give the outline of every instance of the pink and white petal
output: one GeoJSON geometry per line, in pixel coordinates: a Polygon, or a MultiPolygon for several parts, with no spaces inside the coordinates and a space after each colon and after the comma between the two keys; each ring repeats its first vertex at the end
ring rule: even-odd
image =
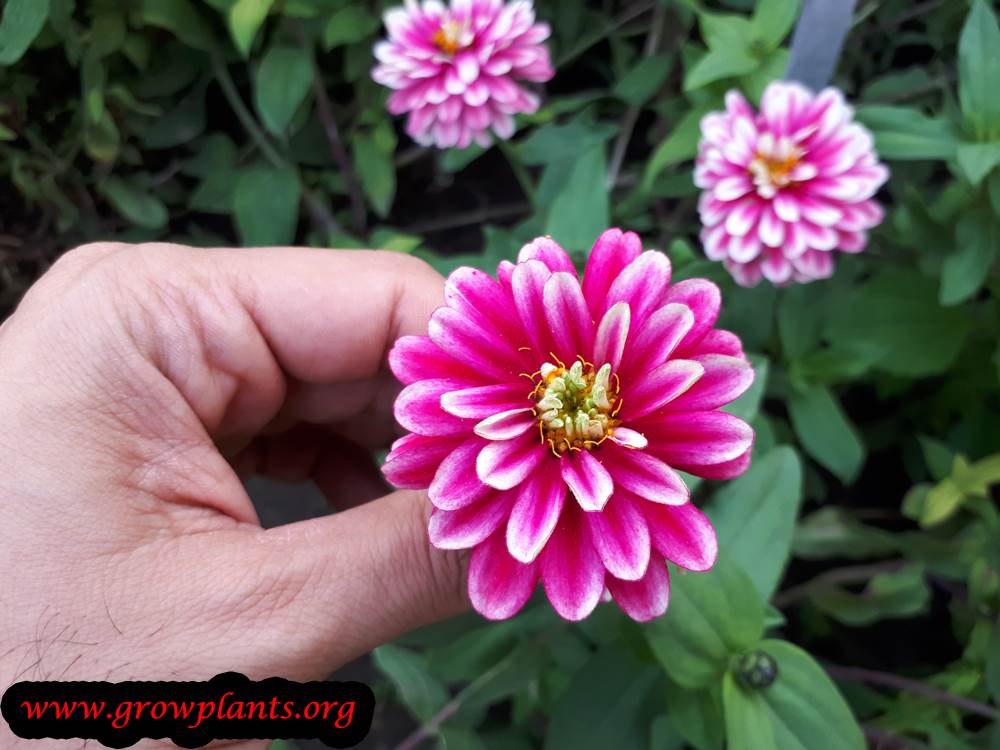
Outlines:
{"type": "Polygon", "coordinates": [[[792,264],[778,248],[769,248],[765,254],[760,265],[761,271],[764,277],[774,284],[778,285],[782,285],[786,283],[792,278],[793,268],[792,264]]]}
{"type": "Polygon", "coordinates": [[[586,266],[582,284],[583,293],[594,318],[599,318],[605,311],[604,303],[609,289],[622,270],[642,254],[642,243],[637,234],[614,228],[605,231],[597,239],[591,250],[586,266]]]}
{"type": "Polygon", "coordinates": [[[733,401],[745,392],[754,381],[755,373],[749,362],[742,358],[716,354],[694,356],[693,360],[698,362],[704,367],[704,374],[690,389],[666,405],[666,411],[706,411],[716,409],[733,401]]]}
{"type": "Polygon", "coordinates": [[[612,475],[616,488],[622,488],[654,503],[677,505],[688,501],[690,493],[682,478],[668,464],[647,452],[616,447],[606,451],[605,465],[612,475]]]}
{"type": "Polygon", "coordinates": [[[512,276],[512,288],[515,307],[524,327],[529,343],[533,346],[536,353],[547,354],[552,349],[545,308],[544,293],[545,285],[552,273],[541,261],[529,260],[517,265],[512,276]]]}
{"type": "Polygon", "coordinates": [[[482,419],[500,412],[521,407],[528,401],[528,389],[526,381],[480,386],[453,391],[443,394],[441,398],[441,406],[447,412],[455,416],[467,419],[482,419]]]}
{"type": "Polygon", "coordinates": [[[557,466],[550,466],[541,470],[521,484],[507,526],[506,535],[508,551],[516,559],[525,563],[533,562],[542,551],[552,534],[563,510],[567,490],[557,466]]]}
{"type": "Polygon", "coordinates": [[[687,473],[707,479],[716,480],[730,480],[742,475],[750,467],[753,447],[751,443],[744,453],[730,460],[712,464],[678,464],[676,468],[687,473]]]}
{"type": "Polygon", "coordinates": [[[604,315],[598,327],[595,339],[592,359],[598,369],[606,363],[611,365],[612,371],[617,371],[623,354],[630,326],[630,309],[627,303],[621,302],[612,306],[604,315]]]}
{"type": "Polygon", "coordinates": [[[442,395],[453,390],[461,389],[464,384],[448,379],[419,380],[404,388],[396,399],[394,407],[395,418],[400,425],[409,431],[428,436],[443,435],[452,435],[468,431],[470,422],[449,414],[442,409],[440,404],[442,395]]]}
{"type": "Polygon", "coordinates": [[[509,440],[523,434],[538,424],[531,407],[524,407],[500,412],[483,419],[474,426],[475,435],[491,440],[509,440]]]}
{"type": "Polygon", "coordinates": [[[609,592],[616,603],[629,617],[639,622],[648,622],[664,614],[669,606],[670,587],[669,574],[665,563],[659,559],[650,561],[644,576],[639,581],[626,581],[609,576],[606,581],[609,592]]]}
{"type": "Polygon", "coordinates": [[[704,367],[696,360],[672,359],[649,372],[638,382],[628,390],[628,397],[624,402],[622,417],[626,421],[639,419],[662,408],[674,399],[680,397],[700,379],[704,373],[704,367]]]}
{"type": "Polygon", "coordinates": [[[719,354],[737,357],[745,360],[745,354],[742,347],[742,342],[736,334],[723,329],[713,329],[707,333],[694,349],[693,359],[705,354],[719,354]]]}
{"type": "Polygon", "coordinates": [[[441,462],[428,489],[428,495],[433,505],[443,510],[455,510],[474,503],[486,495],[491,489],[478,478],[473,466],[479,452],[489,443],[481,438],[474,436],[467,439],[453,449],[441,462]]]}
{"type": "Polygon", "coordinates": [[[581,508],[587,511],[600,511],[605,505],[613,492],[614,486],[611,475],[601,462],[589,450],[566,453],[559,459],[561,467],[561,477],[574,495],[581,508]]]}
{"type": "Polygon", "coordinates": [[[633,427],[644,431],[650,441],[649,451],[673,466],[682,466],[718,464],[738,457],[752,445],[754,434],[752,428],[743,420],[726,412],[716,411],[692,411],[656,415],[633,427]]]}
{"type": "Polygon", "coordinates": [[[625,492],[614,496],[601,512],[587,513],[585,517],[590,528],[592,541],[608,573],[617,578],[627,580],[638,580],[643,576],[650,562],[650,537],[645,518],[625,492]]]}
{"type": "Polygon", "coordinates": [[[483,376],[452,357],[438,346],[428,336],[403,336],[396,341],[388,356],[389,366],[396,378],[405,385],[409,385],[419,380],[438,379],[465,380],[474,382],[483,380],[483,376]]]}
{"type": "Polygon", "coordinates": [[[675,355],[682,357],[687,355],[709,331],[714,325],[718,317],[721,304],[721,294],[716,284],[704,279],[687,279],[671,286],[667,293],[665,303],[680,303],[688,306],[694,315],[694,324],[676,347],[675,355]]]}
{"type": "Polygon", "coordinates": [[[521,262],[534,259],[543,263],[553,273],[562,271],[576,275],[576,270],[570,258],[563,248],[549,236],[537,238],[523,246],[519,252],[517,260],[521,262]]]}
{"type": "MultiPolygon", "coordinates": [[[[523,354],[511,349],[504,340],[480,328],[475,321],[448,307],[441,307],[432,314],[428,327],[431,340],[452,357],[479,374],[476,381],[509,382],[528,364],[523,354]]],[[[458,390],[472,384],[464,382],[452,390],[458,390]]]]}
{"type": "Polygon", "coordinates": [[[453,511],[437,509],[433,511],[428,523],[428,530],[431,543],[437,548],[454,550],[471,549],[489,537],[508,517],[513,501],[512,492],[492,492],[475,503],[453,511]]]}
{"type": "Polygon", "coordinates": [[[671,275],[671,263],[665,254],[652,250],[643,253],[623,270],[610,286],[600,315],[618,302],[627,302],[630,308],[632,325],[639,327],[643,325],[650,314],[668,300],[664,300],[664,295],[670,283],[671,275]]]}
{"type": "Polygon", "coordinates": [[[543,295],[546,317],[553,341],[555,353],[566,361],[572,361],[578,354],[593,351],[594,325],[576,275],[563,272],[557,272],[552,274],[546,282],[543,295]]]}
{"type": "Polygon", "coordinates": [[[501,620],[513,617],[529,601],[538,579],[538,569],[536,564],[524,564],[514,559],[507,550],[503,531],[499,530],[474,549],[470,557],[468,577],[468,593],[474,609],[489,620],[501,620]]]}
{"type": "Polygon", "coordinates": [[[463,442],[462,437],[431,437],[415,434],[408,434],[395,441],[382,467],[383,474],[394,487],[402,489],[425,489],[429,487],[439,466],[446,456],[463,442]]]}
{"type": "Polygon", "coordinates": [[[690,308],[683,304],[673,303],[664,306],[653,313],[641,329],[633,329],[637,335],[628,343],[623,358],[623,375],[627,374],[630,379],[638,381],[647,373],[664,363],[695,325],[695,318],[690,308]]]}
{"type": "Polygon", "coordinates": [[[507,316],[496,313],[509,309],[513,299],[496,279],[481,270],[468,267],[460,267],[449,274],[445,287],[445,301],[448,306],[465,316],[476,320],[482,328],[489,328],[515,347],[525,342],[516,340],[524,337],[520,325],[507,316]]]}
{"type": "Polygon", "coordinates": [[[615,443],[629,449],[642,449],[648,446],[648,441],[643,434],[632,429],[618,426],[620,427],[615,427],[609,439],[615,443]]]}
{"type": "Polygon", "coordinates": [[[480,452],[476,459],[476,472],[481,481],[497,489],[511,489],[519,484],[547,458],[553,458],[546,447],[539,443],[534,435],[523,435],[511,440],[489,442],[480,452]]]}
{"type": "Polygon", "coordinates": [[[557,613],[567,620],[578,621],[589,615],[599,602],[604,589],[605,571],[604,566],[592,542],[589,529],[584,521],[584,512],[575,504],[571,503],[566,505],[555,530],[539,557],[541,577],[547,595],[557,613]]]}
{"type": "Polygon", "coordinates": [[[650,504],[641,505],[641,509],[646,519],[653,549],[668,560],[686,569],[696,571],[706,571],[712,568],[717,557],[718,547],[715,531],[708,517],[689,502],[681,505],[669,506],[650,504]]]}

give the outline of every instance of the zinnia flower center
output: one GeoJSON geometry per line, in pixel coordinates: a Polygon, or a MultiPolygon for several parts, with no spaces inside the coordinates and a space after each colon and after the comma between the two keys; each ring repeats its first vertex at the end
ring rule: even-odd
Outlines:
{"type": "Polygon", "coordinates": [[[432,38],[433,44],[442,52],[449,56],[454,56],[458,51],[472,45],[472,34],[467,24],[452,20],[443,22],[432,38]]]}
{"type": "Polygon", "coordinates": [[[777,189],[786,187],[793,182],[791,174],[804,154],[803,150],[795,145],[792,140],[784,136],[775,139],[770,133],[766,133],[759,138],[755,156],[747,168],[760,195],[766,198],[773,197],[777,189]]]}
{"type": "Polygon", "coordinates": [[[571,450],[589,450],[603,443],[619,423],[616,417],[621,405],[617,375],[612,375],[610,365],[606,364],[595,370],[594,366],[581,358],[568,368],[561,362],[556,365],[546,362],[532,378],[537,381],[532,397],[536,402],[534,409],[542,442],[547,443],[557,457],[571,450]]]}

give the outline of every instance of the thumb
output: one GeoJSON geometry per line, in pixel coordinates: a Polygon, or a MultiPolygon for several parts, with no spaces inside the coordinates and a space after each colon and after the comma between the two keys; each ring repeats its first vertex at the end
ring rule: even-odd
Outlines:
{"type": "MultiPolygon", "coordinates": [[[[469,607],[466,589],[466,557],[459,552],[434,549],[428,539],[427,522],[432,508],[425,492],[398,491],[373,501],[327,517],[254,532],[257,542],[253,556],[262,596],[273,603],[263,626],[274,631],[268,640],[278,646],[272,663],[254,663],[261,672],[316,679],[377,646],[421,626],[460,614],[469,607]]],[[[223,562],[247,564],[245,555],[223,555],[223,562]]],[[[262,656],[259,650],[252,661],[260,662],[262,656]]],[[[259,619],[248,626],[260,629],[259,619]]]]}

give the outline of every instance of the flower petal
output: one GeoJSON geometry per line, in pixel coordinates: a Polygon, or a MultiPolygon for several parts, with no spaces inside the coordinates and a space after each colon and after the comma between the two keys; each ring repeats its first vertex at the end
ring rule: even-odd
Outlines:
{"type": "Polygon", "coordinates": [[[523,246],[519,252],[517,260],[521,262],[533,259],[540,261],[553,272],[565,272],[576,275],[576,270],[571,260],[563,248],[549,236],[537,238],[523,246]]]}
{"type": "Polygon", "coordinates": [[[654,369],[628,390],[628,398],[625,399],[622,417],[627,420],[638,419],[660,409],[692,387],[704,375],[704,367],[695,360],[673,359],[654,369]]]}
{"type": "Polygon", "coordinates": [[[627,375],[638,381],[646,373],[664,363],[694,325],[695,319],[693,313],[685,304],[671,303],[660,308],[651,315],[641,329],[635,329],[635,339],[629,342],[623,357],[623,376],[627,375]]]}
{"type": "Polygon", "coordinates": [[[626,493],[616,493],[601,512],[585,514],[590,527],[592,541],[607,570],[611,575],[624,580],[638,580],[643,576],[650,561],[650,537],[645,518],[626,493]]]}
{"type": "Polygon", "coordinates": [[[616,447],[616,450],[608,450],[605,462],[614,479],[615,486],[623,488],[651,502],[672,505],[678,505],[688,501],[690,493],[682,478],[668,465],[646,451],[630,450],[616,447]]]}
{"type": "Polygon", "coordinates": [[[537,564],[524,564],[514,559],[507,551],[503,531],[498,531],[474,549],[470,557],[468,579],[468,591],[471,602],[475,610],[488,619],[499,620],[510,618],[522,608],[531,596],[538,578],[537,564]]]}
{"type": "Polygon", "coordinates": [[[668,608],[670,591],[669,575],[666,566],[661,560],[651,561],[644,576],[639,581],[625,581],[608,576],[607,581],[608,589],[617,605],[631,618],[640,622],[647,622],[664,614],[668,608]]]}
{"type": "Polygon", "coordinates": [[[564,361],[569,361],[582,354],[593,350],[594,325],[576,276],[565,272],[555,272],[546,281],[543,294],[545,313],[552,336],[555,351],[564,361]]]}
{"type": "Polygon", "coordinates": [[[661,414],[643,421],[641,426],[650,441],[650,451],[673,466],[718,464],[738,457],[752,444],[754,432],[745,421],[729,413],[718,411],[693,411],[661,414]]]}
{"type": "MultiPolygon", "coordinates": [[[[511,349],[504,340],[477,325],[475,320],[469,318],[449,307],[440,307],[432,314],[428,327],[431,340],[452,357],[478,373],[477,381],[482,382],[487,379],[493,382],[510,382],[527,364],[526,359],[516,351],[511,349]]],[[[450,390],[458,390],[465,387],[470,383],[460,383],[450,390]]]]}
{"type": "Polygon", "coordinates": [[[593,362],[595,367],[599,368],[606,363],[611,365],[612,371],[617,371],[624,351],[630,325],[630,309],[627,303],[621,302],[612,306],[604,315],[598,327],[593,348],[593,362]]]}
{"type": "Polygon", "coordinates": [[[532,562],[537,558],[553,533],[563,508],[567,491],[559,471],[551,465],[548,470],[542,469],[522,483],[508,521],[506,533],[508,551],[516,559],[525,563],[532,562]]]}
{"type": "Polygon", "coordinates": [[[446,304],[467,318],[475,320],[481,328],[487,329],[504,340],[514,348],[527,342],[518,339],[523,337],[521,326],[507,316],[497,312],[509,310],[512,301],[509,294],[496,279],[481,270],[469,267],[459,267],[450,273],[446,281],[444,295],[446,304]]]}
{"type": "Polygon", "coordinates": [[[482,419],[502,411],[519,408],[528,401],[529,384],[523,378],[521,382],[481,386],[453,391],[443,394],[441,398],[441,406],[447,412],[455,416],[468,419],[482,419]]]}
{"type": "Polygon", "coordinates": [[[398,396],[394,406],[394,411],[397,422],[409,431],[428,436],[457,434],[468,430],[470,423],[444,411],[440,405],[442,394],[461,388],[463,384],[448,379],[435,379],[433,380],[421,380],[405,387],[398,396]]]}
{"type": "Polygon", "coordinates": [[[399,381],[405,385],[409,385],[419,380],[434,379],[445,379],[478,381],[483,377],[450,356],[426,336],[403,336],[396,341],[388,356],[388,360],[390,368],[399,381]]]}
{"type": "Polygon", "coordinates": [[[610,497],[614,487],[611,475],[598,459],[588,450],[568,452],[560,458],[561,474],[563,479],[576,498],[581,508],[588,511],[600,511],[605,505],[610,497]]]}
{"type": "Polygon", "coordinates": [[[523,434],[538,424],[531,407],[524,407],[500,412],[484,419],[477,423],[474,428],[475,435],[491,440],[508,440],[523,434]]]}
{"type": "Polygon", "coordinates": [[[511,440],[491,441],[481,450],[476,459],[476,471],[481,481],[497,489],[510,489],[521,483],[544,460],[552,454],[532,436],[522,436],[511,440]]]}
{"type": "Polygon", "coordinates": [[[733,479],[743,474],[751,465],[752,443],[745,451],[734,459],[711,464],[676,464],[677,469],[706,479],[723,480],[733,479]]]}
{"type": "Polygon", "coordinates": [[[508,516],[513,500],[509,493],[493,492],[475,503],[456,510],[434,510],[428,523],[429,538],[432,544],[439,549],[471,549],[491,535],[508,516]]]}
{"type": "Polygon", "coordinates": [[[395,487],[402,489],[426,489],[430,485],[439,466],[446,456],[452,452],[462,442],[461,438],[428,437],[416,434],[408,434],[395,441],[382,467],[382,471],[387,480],[395,487]]]}
{"type": "Polygon", "coordinates": [[[553,274],[541,261],[529,260],[517,265],[512,276],[512,289],[515,307],[524,327],[528,341],[534,348],[535,352],[541,355],[547,354],[552,349],[545,309],[544,290],[547,280],[553,274]]]}
{"type": "Polygon", "coordinates": [[[428,489],[428,496],[435,507],[445,510],[455,510],[475,502],[488,493],[490,488],[480,480],[473,468],[474,461],[487,442],[478,437],[471,437],[460,444],[441,462],[428,489]]]}
{"type": "Polygon", "coordinates": [[[614,428],[612,433],[609,437],[614,443],[630,449],[643,449],[648,445],[648,441],[645,436],[641,433],[631,429],[619,426],[614,428]]]}
{"type": "Polygon", "coordinates": [[[706,411],[716,409],[733,401],[745,392],[754,381],[754,370],[749,362],[741,358],[717,354],[707,354],[694,357],[704,368],[704,374],[690,389],[666,405],[667,411],[706,411]]]}
{"type": "Polygon", "coordinates": [[[616,303],[623,301],[628,303],[630,307],[632,322],[636,327],[642,326],[651,312],[659,307],[665,302],[664,295],[670,283],[671,275],[671,263],[665,254],[651,250],[643,253],[625,268],[614,281],[609,289],[601,314],[616,303]]]}
{"type": "Polygon", "coordinates": [[[675,349],[677,356],[686,356],[708,332],[714,325],[718,317],[721,303],[721,294],[718,287],[710,281],[703,279],[686,279],[672,286],[667,293],[666,301],[688,305],[694,315],[695,323],[675,349]]]}
{"type": "Polygon", "coordinates": [[[539,557],[541,577],[547,595],[557,613],[567,620],[578,621],[589,615],[597,605],[603,592],[605,575],[604,566],[590,538],[590,532],[583,519],[584,512],[572,503],[566,505],[556,529],[539,557]]]}
{"type": "Polygon", "coordinates": [[[604,303],[609,289],[622,270],[642,254],[642,243],[637,234],[615,228],[604,231],[592,247],[586,266],[582,284],[584,296],[592,313],[595,318],[604,313],[604,303]]]}
{"type": "Polygon", "coordinates": [[[668,560],[684,568],[695,571],[707,571],[714,565],[718,550],[717,538],[713,527],[706,515],[689,502],[681,505],[668,506],[649,503],[640,507],[646,519],[653,548],[668,560]]]}

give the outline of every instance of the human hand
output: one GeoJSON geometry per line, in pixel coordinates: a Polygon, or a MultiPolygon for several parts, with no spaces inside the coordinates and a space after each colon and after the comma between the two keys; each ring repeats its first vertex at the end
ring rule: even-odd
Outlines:
{"type": "MultiPolygon", "coordinates": [[[[443,279],[421,261],[393,253],[282,248],[208,251],[167,244],[135,246],[98,243],[69,252],[35,285],[0,330],[0,568],[0,691],[18,680],[201,680],[230,669],[257,678],[320,679],[343,663],[412,628],[461,612],[467,604],[460,557],[431,548],[425,533],[430,507],[423,493],[401,491],[364,503],[384,490],[366,451],[393,438],[392,401],[399,386],[384,368],[385,354],[399,335],[424,333],[429,315],[442,301],[443,279]],[[263,530],[241,480],[255,472],[290,481],[312,478],[342,512],[327,517],[263,530]]],[[[0,739],[12,740],[3,721],[0,739]]]]}

